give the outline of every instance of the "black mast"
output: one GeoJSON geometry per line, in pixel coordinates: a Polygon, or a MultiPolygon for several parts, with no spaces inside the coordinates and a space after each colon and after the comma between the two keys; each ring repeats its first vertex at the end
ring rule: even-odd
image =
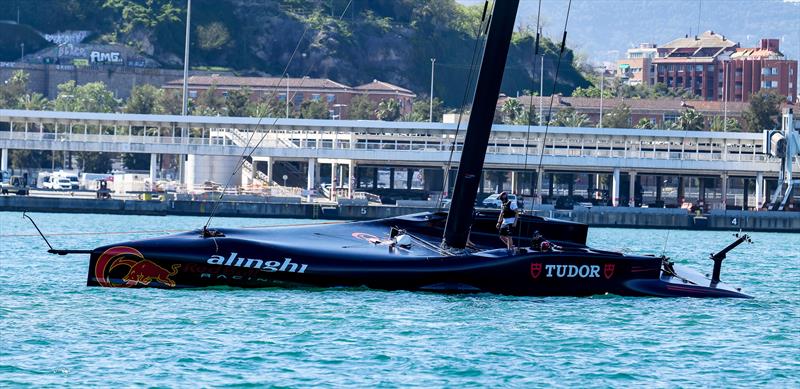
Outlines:
{"type": "Polygon", "coordinates": [[[497,102],[518,7],[519,0],[495,0],[494,11],[491,17],[471,112],[449,213],[446,223],[444,241],[447,246],[460,249],[465,247],[473,219],[473,208],[476,197],[497,102]]]}

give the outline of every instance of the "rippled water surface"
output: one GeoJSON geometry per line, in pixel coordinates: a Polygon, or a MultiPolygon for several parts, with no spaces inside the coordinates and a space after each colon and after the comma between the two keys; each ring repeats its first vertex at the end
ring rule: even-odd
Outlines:
{"type": "MultiPolygon", "coordinates": [[[[723,300],[632,298],[605,295],[591,298],[534,298],[491,295],[446,295],[354,289],[207,289],[179,290],[86,288],[87,255],[58,257],[46,254],[44,244],[18,213],[0,213],[0,386],[192,386],[287,386],[291,387],[390,386],[615,386],[645,385],[659,387],[800,386],[800,234],[752,233],[755,243],[733,251],[723,268],[723,279],[741,285],[755,300],[723,300]]],[[[34,214],[35,218],[46,233],[80,233],[50,237],[54,247],[85,248],[163,233],[130,234],[126,231],[185,230],[201,226],[204,218],[62,214],[34,214]]],[[[600,248],[659,254],[664,251],[679,262],[707,271],[712,267],[707,255],[732,241],[731,233],[597,228],[590,231],[590,244],[600,248]]],[[[215,226],[245,226],[307,223],[303,220],[215,218],[215,226]]]]}

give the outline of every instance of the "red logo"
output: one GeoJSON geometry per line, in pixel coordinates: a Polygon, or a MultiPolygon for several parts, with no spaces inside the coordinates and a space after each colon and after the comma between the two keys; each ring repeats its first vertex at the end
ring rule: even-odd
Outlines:
{"type": "Polygon", "coordinates": [[[530,268],[530,273],[533,279],[538,279],[541,273],[542,269],[542,264],[540,263],[531,263],[530,268]]]}
{"type": "Polygon", "coordinates": [[[615,268],[615,264],[611,263],[612,264],[605,264],[604,267],[604,275],[606,279],[610,279],[613,276],[615,268]]]}
{"type": "MultiPolygon", "coordinates": [[[[175,283],[170,277],[176,275],[181,265],[179,264],[172,265],[172,271],[167,270],[154,262],[150,260],[144,259],[142,254],[136,249],[129,247],[120,246],[108,249],[99,257],[95,266],[94,271],[97,281],[101,286],[112,287],[133,287],[139,285],[148,286],[154,281],[166,286],[175,287],[175,283]],[[116,269],[121,267],[123,272],[125,267],[129,268],[122,278],[123,283],[114,283],[109,276],[116,269]]],[[[121,272],[117,269],[117,273],[121,272]]]]}

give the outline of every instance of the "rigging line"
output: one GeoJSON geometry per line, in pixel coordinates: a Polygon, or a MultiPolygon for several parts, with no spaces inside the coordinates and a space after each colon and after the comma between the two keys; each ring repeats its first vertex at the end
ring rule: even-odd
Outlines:
{"type": "MultiPolygon", "coordinates": [[[[528,150],[530,138],[531,122],[531,115],[533,108],[533,97],[531,92],[528,106],[527,119],[527,134],[524,148],[525,158],[523,171],[527,169],[528,159],[528,150]]],[[[539,0],[537,13],[536,28],[537,33],[535,43],[535,48],[532,67],[534,78],[535,80],[536,70],[536,56],[538,55],[540,48],[540,40],[542,33],[540,29],[540,21],[539,21],[541,10],[541,0],[539,0]]],[[[542,54],[541,70],[543,75],[544,60],[543,62],[544,54],[542,54]]],[[[544,81],[543,76],[539,81],[541,85],[544,81]]],[[[532,82],[531,91],[533,91],[534,83],[532,82]]]]}
{"type": "Polygon", "coordinates": [[[467,83],[463,94],[456,126],[456,130],[450,148],[450,152],[443,179],[442,191],[437,204],[437,212],[442,211],[444,197],[443,194],[449,190],[449,176],[451,168],[455,149],[458,143],[458,135],[460,131],[464,110],[472,82],[472,77],[477,59],[477,53],[479,49],[479,44],[485,34],[483,26],[484,21],[488,27],[490,15],[487,18],[487,12],[489,5],[488,0],[484,4],[483,15],[477,29],[469,70],[467,77],[467,83]]]}
{"type": "MultiPolygon", "coordinates": [[[[533,97],[531,93],[528,106],[527,119],[527,133],[524,147],[525,157],[523,171],[527,169],[528,161],[528,150],[530,138],[531,122],[531,113],[533,113],[533,97]]],[[[541,32],[540,30],[539,19],[541,11],[541,6],[542,0],[539,0],[538,5],[536,28],[537,33],[535,43],[535,49],[533,59],[532,71],[535,79],[536,71],[536,57],[539,53],[541,32]]],[[[544,82],[544,79],[539,79],[540,84],[544,82]]],[[[532,93],[534,85],[532,81],[531,90],[532,93]]],[[[543,62],[540,70],[543,70],[543,62]]],[[[542,53],[542,58],[545,56],[542,53]]]]}
{"type": "MultiPolygon", "coordinates": [[[[526,111],[527,132],[525,142],[523,149],[525,154],[523,171],[527,170],[528,162],[528,152],[530,137],[531,127],[533,108],[533,98],[532,91],[534,90],[535,84],[532,79],[531,88],[531,93],[527,113],[526,111]]],[[[540,39],[541,35],[540,26],[540,22],[541,6],[542,0],[539,0],[536,21],[536,33],[535,48],[533,57],[532,72],[535,80],[536,70],[536,58],[539,52],[540,46],[540,39]]],[[[520,228],[517,229],[517,237],[520,241],[522,237],[522,229],[520,224],[520,228]]],[[[523,201],[523,209],[517,213],[521,213],[524,209],[524,197],[520,195],[523,201]]],[[[543,79],[539,79],[540,84],[543,83],[543,79]]],[[[543,61],[540,70],[543,70],[543,61]]],[[[521,218],[521,215],[517,215],[517,218],[521,218]]],[[[516,221],[521,224],[520,219],[516,221]]],[[[532,189],[530,193],[534,193],[532,189]]],[[[513,191],[516,188],[512,188],[513,191]]]]}
{"type": "MultiPolygon", "coordinates": [[[[243,149],[240,161],[237,164],[237,166],[229,177],[218,198],[214,200],[214,205],[207,221],[203,228],[204,232],[207,229],[220,205],[222,199],[233,178],[242,167],[245,161],[245,152],[249,159],[266,137],[268,131],[264,131],[261,138],[251,150],[247,154],[247,149],[263,119],[266,117],[266,111],[259,119],[243,149]]],[[[307,24],[290,57],[285,67],[278,84],[280,85],[280,81],[285,79],[288,86],[288,69],[297,53],[302,42],[311,25],[307,24]]],[[[339,21],[343,18],[352,3],[353,0],[350,0],[339,17],[339,21]]],[[[301,80],[301,87],[306,77],[314,66],[310,64],[301,80]]],[[[273,128],[280,118],[276,117],[268,128],[273,128]]],[[[286,97],[288,105],[289,97],[288,93],[286,97]]]]}
{"type": "MultiPolygon", "coordinates": [[[[552,87],[548,111],[548,118],[552,116],[552,108],[554,100],[555,92],[558,80],[558,77],[561,65],[561,60],[563,56],[567,34],[567,29],[572,0],[569,1],[564,26],[562,40],[557,63],[556,64],[556,69],[552,87]]],[[[543,156],[550,124],[550,119],[546,122],[539,159],[537,168],[537,172],[541,172],[543,160],[543,156]]]]}

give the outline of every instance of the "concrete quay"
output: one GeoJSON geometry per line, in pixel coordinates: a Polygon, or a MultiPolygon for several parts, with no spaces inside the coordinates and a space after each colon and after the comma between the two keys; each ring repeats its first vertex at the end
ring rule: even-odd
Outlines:
{"type": "MultiPolygon", "coordinates": [[[[800,212],[714,211],[699,217],[680,209],[611,207],[577,208],[573,210],[556,210],[545,206],[532,212],[537,215],[578,222],[598,227],[651,228],[721,230],[734,230],[800,233],[800,212]]],[[[1,196],[0,201],[0,211],[68,213],[159,215],[208,216],[214,206],[211,201],[172,200],[166,201],[119,200],[105,200],[73,198],[52,198],[21,196],[1,196]]],[[[278,203],[262,202],[230,202],[222,201],[217,211],[217,217],[279,218],[323,219],[336,220],[367,220],[435,210],[430,204],[420,204],[416,206],[368,205],[354,201],[337,204],[278,203]]]]}

